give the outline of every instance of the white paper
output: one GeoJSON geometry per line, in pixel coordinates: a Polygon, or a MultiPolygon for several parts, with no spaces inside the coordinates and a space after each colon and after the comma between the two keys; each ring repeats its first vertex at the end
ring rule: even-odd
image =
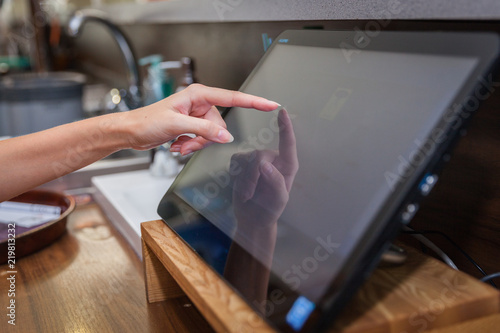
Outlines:
{"type": "Polygon", "coordinates": [[[26,203],[12,202],[7,201],[0,203],[0,223],[14,223],[18,226],[28,228],[43,224],[59,218],[61,212],[61,208],[56,206],[43,205],[26,203]]]}

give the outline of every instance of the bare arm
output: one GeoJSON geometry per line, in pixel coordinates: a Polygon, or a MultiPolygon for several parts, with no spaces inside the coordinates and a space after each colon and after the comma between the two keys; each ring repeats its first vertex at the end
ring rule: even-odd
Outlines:
{"type": "Polygon", "coordinates": [[[179,143],[175,144],[173,149],[185,154],[202,148],[211,142],[223,143],[232,141],[232,136],[225,128],[225,124],[214,106],[235,106],[270,111],[278,107],[277,103],[246,94],[198,85],[193,85],[179,93],[147,107],[127,112],[111,114],[64,125],[36,133],[0,141],[0,202],[6,200],[37,186],[88,165],[120,149],[131,148],[143,150],[152,148],[171,140],[184,133],[194,133],[198,136],[193,139],[182,138],[179,143]]]}

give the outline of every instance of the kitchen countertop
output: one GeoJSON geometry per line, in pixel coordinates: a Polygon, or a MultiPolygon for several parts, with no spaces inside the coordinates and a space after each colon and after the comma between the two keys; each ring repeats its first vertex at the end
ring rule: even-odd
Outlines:
{"type": "Polygon", "coordinates": [[[7,279],[9,270],[6,264],[0,266],[0,302],[2,309],[2,319],[0,325],[1,332],[213,332],[196,309],[186,297],[150,304],[146,300],[143,271],[140,260],[123,238],[106,219],[98,206],[92,202],[87,204],[80,204],[68,218],[67,233],[51,245],[40,251],[16,261],[15,299],[16,313],[15,326],[8,324],[7,312],[9,283],[7,279]]]}
{"type": "MultiPolygon", "coordinates": [[[[2,332],[207,332],[214,332],[187,297],[182,297],[149,304],[146,299],[143,270],[140,260],[125,240],[114,228],[106,218],[97,204],[92,202],[79,204],[74,212],[68,218],[67,232],[53,244],[31,255],[16,261],[15,301],[16,307],[16,326],[11,326],[4,317],[0,325],[2,332]]],[[[452,326],[432,333],[458,332],[494,332],[500,324],[500,313],[452,326]]],[[[7,292],[9,286],[7,268],[5,264],[0,266],[0,303],[6,316],[9,299],[7,292]]]]}

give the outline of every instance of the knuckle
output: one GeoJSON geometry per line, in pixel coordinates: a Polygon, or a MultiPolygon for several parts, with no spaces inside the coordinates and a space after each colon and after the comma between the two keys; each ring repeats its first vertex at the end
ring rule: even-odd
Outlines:
{"type": "Polygon", "coordinates": [[[192,83],[194,84],[190,84],[186,89],[190,90],[191,91],[197,91],[204,88],[205,86],[199,83],[192,83]]]}
{"type": "Polygon", "coordinates": [[[183,90],[183,92],[185,92],[194,97],[196,97],[205,87],[204,85],[197,83],[193,83],[183,90]]]}

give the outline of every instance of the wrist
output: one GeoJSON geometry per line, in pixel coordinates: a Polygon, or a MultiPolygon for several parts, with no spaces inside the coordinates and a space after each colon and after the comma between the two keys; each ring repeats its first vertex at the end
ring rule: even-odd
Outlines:
{"type": "Polygon", "coordinates": [[[98,134],[100,133],[104,139],[103,143],[107,149],[114,151],[131,148],[130,138],[132,134],[131,131],[134,127],[127,124],[128,120],[128,112],[119,112],[115,113],[109,114],[94,118],[97,122],[96,126],[98,130],[98,134]]]}
{"type": "Polygon", "coordinates": [[[253,239],[265,237],[269,237],[274,238],[277,233],[277,221],[268,222],[264,224],[255,221],[251,222],[246,222],[238,220],[236,228],[236,235],[242,236],[246,238],[253,239]]]}

